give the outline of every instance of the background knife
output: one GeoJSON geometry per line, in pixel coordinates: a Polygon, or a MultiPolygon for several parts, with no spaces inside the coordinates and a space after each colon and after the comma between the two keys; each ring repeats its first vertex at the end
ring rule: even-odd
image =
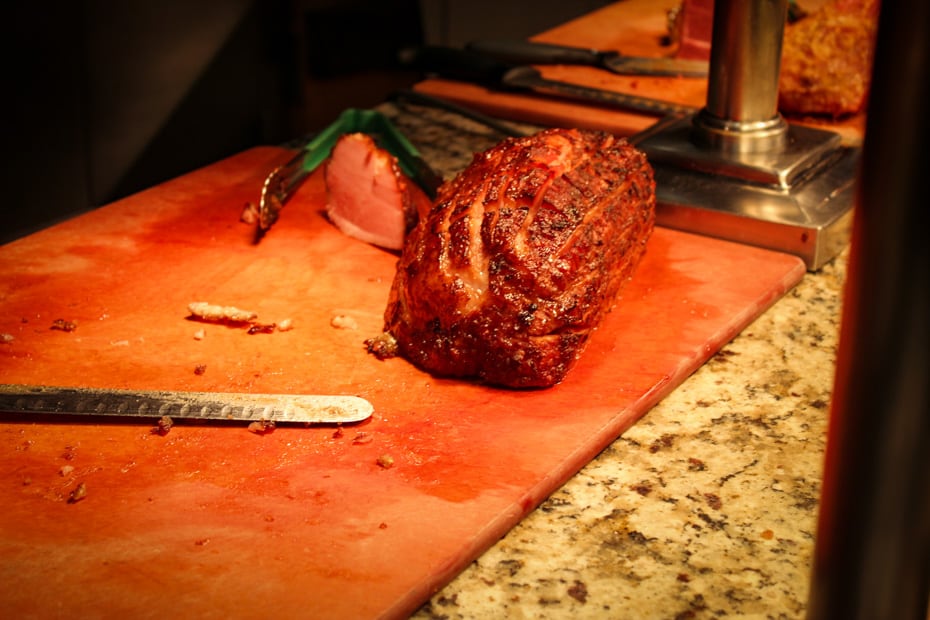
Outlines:
{"type": "Polygon", "coordinates": [[[679,76],[688,77],[707,77],[709,63],[705,61],[660,57],[641,57],[624,55],[616,51],[603,51],[594,49],[535,42],[523,40],[484,39],[469,43],[465,48],[503,62],[516,65],[531,64],[561,64],[591,66],[601,68],[622,75],[679,76]]]}
{"type": "Polygon", "coordinates": [[[526,65],[512,65],[475,51],[441,46],[426,46],[405,51],[401,58],[402,62],[413,68],[447,78],[477,83],[492,88],[527,91],[590,103],[606,107],[660,116],[682,116],[696,113],[698,109],[690,106],[567,82],[547,79],[536,68],[526,65]]]}
{"type": "Polygon", "coordinates": [[[279,423],[347,423],[361,421],[371,416],[374,407],[366,400],[356,396],[343,395],[267,394],[129,390],[0,384],[0,412],[16,413],[157,418],[165,416],[177,419],[264,421],[279,423]]]}

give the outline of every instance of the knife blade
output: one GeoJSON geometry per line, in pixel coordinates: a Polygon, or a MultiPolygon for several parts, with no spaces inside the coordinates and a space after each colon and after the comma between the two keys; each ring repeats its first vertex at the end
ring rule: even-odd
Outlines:
{"type": "Polygon", "coordinates": [[[697,112],[697,108],[676,103],[546,78],[535,68],[527,65],[511,65],[474,51],[440,46],[426,46],[406,52],[402,58],[405,63],[428,73],[434,73],[443,77],[478,83],[490,88],[530,92],[590,103],[610,108],[661,116],[685,116],[697,112]]]}
{"type": "Polygon", "coordinates": [[[365,420],[373,414],[373,405],[361,397],[346,395],[270,394],[111,389],[7,384],[0,384],[0,411],[11,413],[156,418],[164,416],[180,419],[249,421],[268,421],[276,423],[350,423],[365,420]]]}
{"type": "Polygon", "coordinates": [[[484,39],[470,42],[465,49],[480,53],[500,61],[516,65],[531,64],[562,64],[598,67],[622,75],[680,76],[685,77],[707,77],[709,65],[708,61],[691,60],[663,57],[650,57],[628,56],[616,51],[602,50],[521,40],[493,39],[484,39]]]}

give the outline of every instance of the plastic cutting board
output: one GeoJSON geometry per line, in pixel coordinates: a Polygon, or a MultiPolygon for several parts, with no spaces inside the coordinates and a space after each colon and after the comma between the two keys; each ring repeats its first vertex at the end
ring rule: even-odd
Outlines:
{"type": "Polygon", "coordinates": [[[165,436],[155,435],[149,422],[0,417],[0,603],[8,617],[368,618],[406,616],[446,583],[804,276],[804,264],[792,256],[658,228],[642,264],[565,382],[549,390],[511,391],[430,377],[398,358],[382,362],[367,354],[362,341],[379,332],[396,256],[339,234],[322,215],[326,194],[319,174],[304,185],[260,244],[252,244],[252,229],[237,220],[246,201],[255,200],[263,177],[290,154],[280,148],[256,148],[0,248],[0,376],[3,382],[127,388],[358,394],[375,404],[373,419],[357,426],[284,428],[260,436],[239,425],[178,424],[165,436]],[[252,309],[268,323],[292,318],[292,331],[249,335],[243,329],[197,324],[187,319],[187,303],[200,300],[252,309]],[[57,318],[77,323],[74,332],[49,329],[57,318]],[[70,504],[68,496],[82,482],[87,495],[70,504]],[[331,325],[335,316],[348,318],[349,329],[331,325]]]}

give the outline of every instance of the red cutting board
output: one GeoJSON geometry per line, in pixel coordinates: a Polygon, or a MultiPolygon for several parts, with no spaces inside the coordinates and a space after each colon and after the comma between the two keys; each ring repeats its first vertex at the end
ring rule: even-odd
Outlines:
{"type": "MultiPolygon", "coordinates": [[[[550,126],[602,129],[626,136],[642,131],[655,122],[657,118],[564,99],[527,93],[493,90],[468,83],[444,79],[429,79],[415,85],[417,90],[504,118],[550,126]]],[[[533,37],[535,41],[605,50],[615,50],[625,54],[652,57],[672,56],[675,48],[664,44],[668,34],[668,12],[681,4],[680,0],[624,0],[590,13],[533,37]]],[[[626,76],[591,67],[563,65],[538,66],[544,76],[550,79],[663,100],[699,108],[705,105],[707,97],[707,78],[626,76]]],[[[835,131],[849,144],[860,144],[863,136],[865,113],[838,120],[813,117],[789,117],[790,122],[835,131]]]]}
{"type": "Polygon", "coordinates": [[[549,390],[511,391],[429,377],[401,359],[379,361],[365,352],[363,340],[379,332],[396,256],[341,235],[323,217],[325,190],[318,174],[305,183],[261,244],[251,244],[252,229],[237,221],[245,201],[254,200],[264,175],[290,155],[283,149],[262,146],[0,248],[0,332],[13,338],[0,345],[0,376],[4,382],[126,388],[358,394],[371,400],[376,410],[370,421],[349,427],[282,427],[261,436],[240,425],[177,424],[165,437],[151,433],[151,422],[30,419],[0,413],[0,605],[10,617],[368,618],[405,616],[445,584],[803,276],[804,266],[796,257],[665,229],[655,230],[646,258],[566,381],[549,390]],[[205,325],[187,319],[187,303],[200,300],[252,309],[265,321],[294,320],[293,331],[248,335],[243,329],[206,325],[203,340],[193,335],[205,325]],[[353,318],[358,329],[336,329],[329,323],[335,314],[353,318]],[[57,318],[78,324],[71,333],[49,328],[57,318]],[[87,497],[68,504],[69,492],[83,482],[87,497]],[[384,454],[394,459],[392,468],[377,465],[384,454]]]}

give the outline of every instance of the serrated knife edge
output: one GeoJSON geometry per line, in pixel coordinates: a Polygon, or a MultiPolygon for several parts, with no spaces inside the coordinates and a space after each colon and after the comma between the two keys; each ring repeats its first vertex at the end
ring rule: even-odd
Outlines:
{"type": "Polygon", "coordinates": [[[157,417],[166,416],[179,419],[256,421],[261,420],[285,423],[347,423],[363,421],[372,415],[373,407],[368,400],[352,395],[276,394],[106,389],[6,384],[0,384],[0,411],[16,413],[140,417],[157,417]]]}

